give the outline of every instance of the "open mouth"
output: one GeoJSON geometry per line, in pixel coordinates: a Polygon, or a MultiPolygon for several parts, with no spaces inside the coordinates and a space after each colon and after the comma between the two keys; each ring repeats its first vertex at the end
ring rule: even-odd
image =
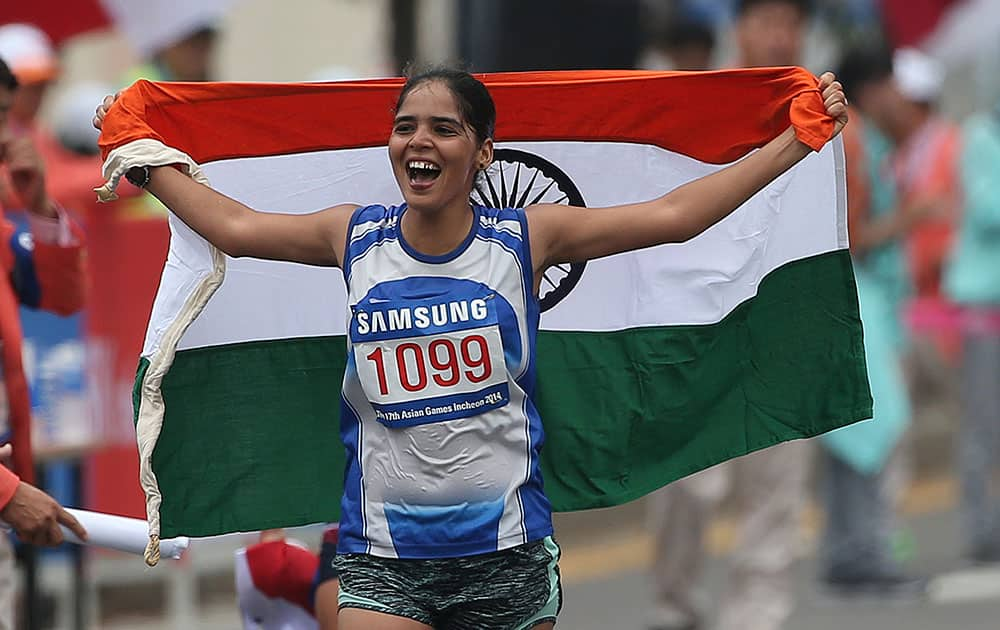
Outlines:
{"type": "Polygon", "coordinates": [[[438,178],[441,172],[441,168],[432,162],[420,160],[412,160],[407,163],[406,168],[409,179],[411,184],[422,185],[428,185],[438,178]]]}

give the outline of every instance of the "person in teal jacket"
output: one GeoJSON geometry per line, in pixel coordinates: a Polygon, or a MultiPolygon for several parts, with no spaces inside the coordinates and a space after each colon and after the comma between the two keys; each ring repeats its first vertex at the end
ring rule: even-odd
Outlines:
{"type": "Polygon", "coordinates": [[[859,110],[852,118],[852,127],[843,133],[848,189],[848,225],[864,338],[865,353],[874,405],[872,419],[827,433],[820,438],[821,496],[826,517],[820,544],[819,580],[826,590],[845,597],[918,598],[925,596],[927,579],[908,574],[894,548],[900,539],[896,522],[897,492],[889,480],[898,463],[893,457],[910,423],[912,413],[901,361],[907,342],[901,319],[902,306],[912,290],[902,244],[920,219],[920,213],[901,203],[889,167],[893,145],[866,114],[873,108],[871,86],[893,75],[894,69],[891,55],[879,49],[860,49],[845,56],[840,69],[859,110]]]}
{"type": "MultiPolygon", "coordinates": [[[[921,597],[927,581],[907,574],[893,553],[896,503],[887,482],[890,459],[910,424],[911,410],[900,360],[905,343],[900,317],[901,305],[909,290],[900,240],[907,231],[908,220],[897,211],[892,184],[879,174],[891,145],[871,126],[859,124],[845,141],[847,153],[851,243],[873,402],[873,419],[831,432],[821,437],[822,498],[827,516],[821,542],[820,578],[825,587],[843,596],[921,597]]],[[[863,117],[855,116],[855,121],[863,124],[863,117]]]]}
{"type": "Polygon", "coordinates": [[[1000,491],[989,486],[1000,470],[1000,185],[996,179],[1000,169],[1000,101],[990,111],[974,115],[964,124],[961,175],[964,198],[964,211],[955,248],[945,272],[945,293],[962,308],[961,321],[963,341],[960,392],[963,410],[956,441],[956,460],[961,486],[962,512],[967,556],[977,563],[1000,563],[1000,491]]]}

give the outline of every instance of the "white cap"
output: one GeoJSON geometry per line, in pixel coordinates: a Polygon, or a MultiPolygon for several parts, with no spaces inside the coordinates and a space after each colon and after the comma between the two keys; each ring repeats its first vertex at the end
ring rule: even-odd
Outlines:
{"type": "Polygon", "coordinates": [[[22,85],[27,85],[44,82],[55,78],[59,73],[58,58],[49,38],[41,29],[28,24],[14,23],[0,26],[0,58],[5,62],[22,85]]]}
{"type": "Polygon", "coordinates": [[[893,79],[900,92],[910,100],[923,103],[932,103],[937,101],[940,97],[945,77],[945,70],[937,61],[928,55],[914,48],[905,48],[895,51],[893,58],[893,79]]]}
{"type": "Polygon", "coordinates": [[[115,92],[113,87],[97,82],[79,82],[69,87],[59,95],[52,112],[52,128],[57,138],[63,146],[77,153],[98,153],[98,140],[100,131],[94,128],[92,121],[96,104],[100,103],[105,96],[115,92]]]}
{"type": "MultiPolygon", "coordinates": [[[[269,597],[255,586],[252,573],[247,558],[246,549],[238,549],[235,556],[235,570],[236,592],[244,630],[318,630],[318,621],[304,609],[281,597],[269,597]]],[[[257,567],[258,571],[278,570],[278,567],[257,567]]]]}
{"type": "Polygon", "coordinates": [[[125,36],[142,58],[147,59],[203,28],[213,28],[217,26],[235,0],[144,0],[140,2],[133,0],[102,0],[102,4],[113,19],[117,27],[125,36]]]}

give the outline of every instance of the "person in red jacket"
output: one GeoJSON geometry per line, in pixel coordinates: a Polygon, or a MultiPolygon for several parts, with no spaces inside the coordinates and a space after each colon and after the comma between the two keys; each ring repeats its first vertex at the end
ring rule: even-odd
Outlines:
{"type": "MultiPolygon", "coordinates": [[[[33,486],[22,481],[12,472],[0,464],[0,520],[14,528],[20,538],[26,542],[37,545],[55,546],[62,543],[63,535],[59,525],[64,525],[85,541],[86,532],[77,520],[48,495],[33,486]]],[[[6,444],[0,448],[0,462],[7,461],[12,451],[12,444],[6,444]]]]}
{"type": "MultiPolygon", "coordinates": [[[[28,386],[22,363],[22,334],[19,316],[19,304],[67,315],[81,309],[84,295],[84,253],[82,232],[50,197],[46,187],[44,162],[30,136],[12,134],[7,119],[19,81],[0,58],[0,169],[6,169],[13,189],[25,208],[0,208],[0,459],[0,519],[13,528],[21,539],[32,544],[57,546],[63,539],[60,523],[85,538],[86,533],[79,523],[50,497],[33,486],[33,468],[30,427],[31,411],[28,386]],[[19,231],[1,212],[6,210],[25,210],[29,225],[29,231],[19,231]],[[4,464],[10,461],[11,471],[4,464]]],[[[13,627],[13,556],[7,536],[0,531],[0,630],[13,627]]]]}
{"type": "MultiPolygon", "coordinates": [[[[42,123],[40,112],[52,97],[52,90],[60,75],[58,53],[44,32],[33,25],[12,23],[0,26],[0,56],[17,79],[18,85],[9,113],[7,124],[9,134],[30,138],[50,175],[46,180],[49,194],[72,210],[88,207],[93,198],[93,188],[101,184],[100,172],[102,161],[97,154],[82,155],[67,148],[51,128],[42,123]]],[[[6,173],[0,172],[0,206],[23,209],[26,204],[21,198],[6,173]]]]}

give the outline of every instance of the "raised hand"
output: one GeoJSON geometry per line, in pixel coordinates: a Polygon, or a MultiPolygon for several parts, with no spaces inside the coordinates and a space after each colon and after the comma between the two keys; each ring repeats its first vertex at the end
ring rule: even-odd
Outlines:
{"type": "Polygon", "coordinates": [[[835,121],[834,136],[838,135],[848,121],[847,99],[842,86],[836,79],[835,75],[831,72],[827,72],[819,77],[819,85],[827,112],[835,121]]]}
{"type": "Polygon", "coordinates": [[[104,120],[109,109],[120,96],[121,94],[121,90],[113,95],[106,95],[102,101],[96,109],[95,115],[92,121],[94,127],[98,129],[102,129],[104,120]]]}

